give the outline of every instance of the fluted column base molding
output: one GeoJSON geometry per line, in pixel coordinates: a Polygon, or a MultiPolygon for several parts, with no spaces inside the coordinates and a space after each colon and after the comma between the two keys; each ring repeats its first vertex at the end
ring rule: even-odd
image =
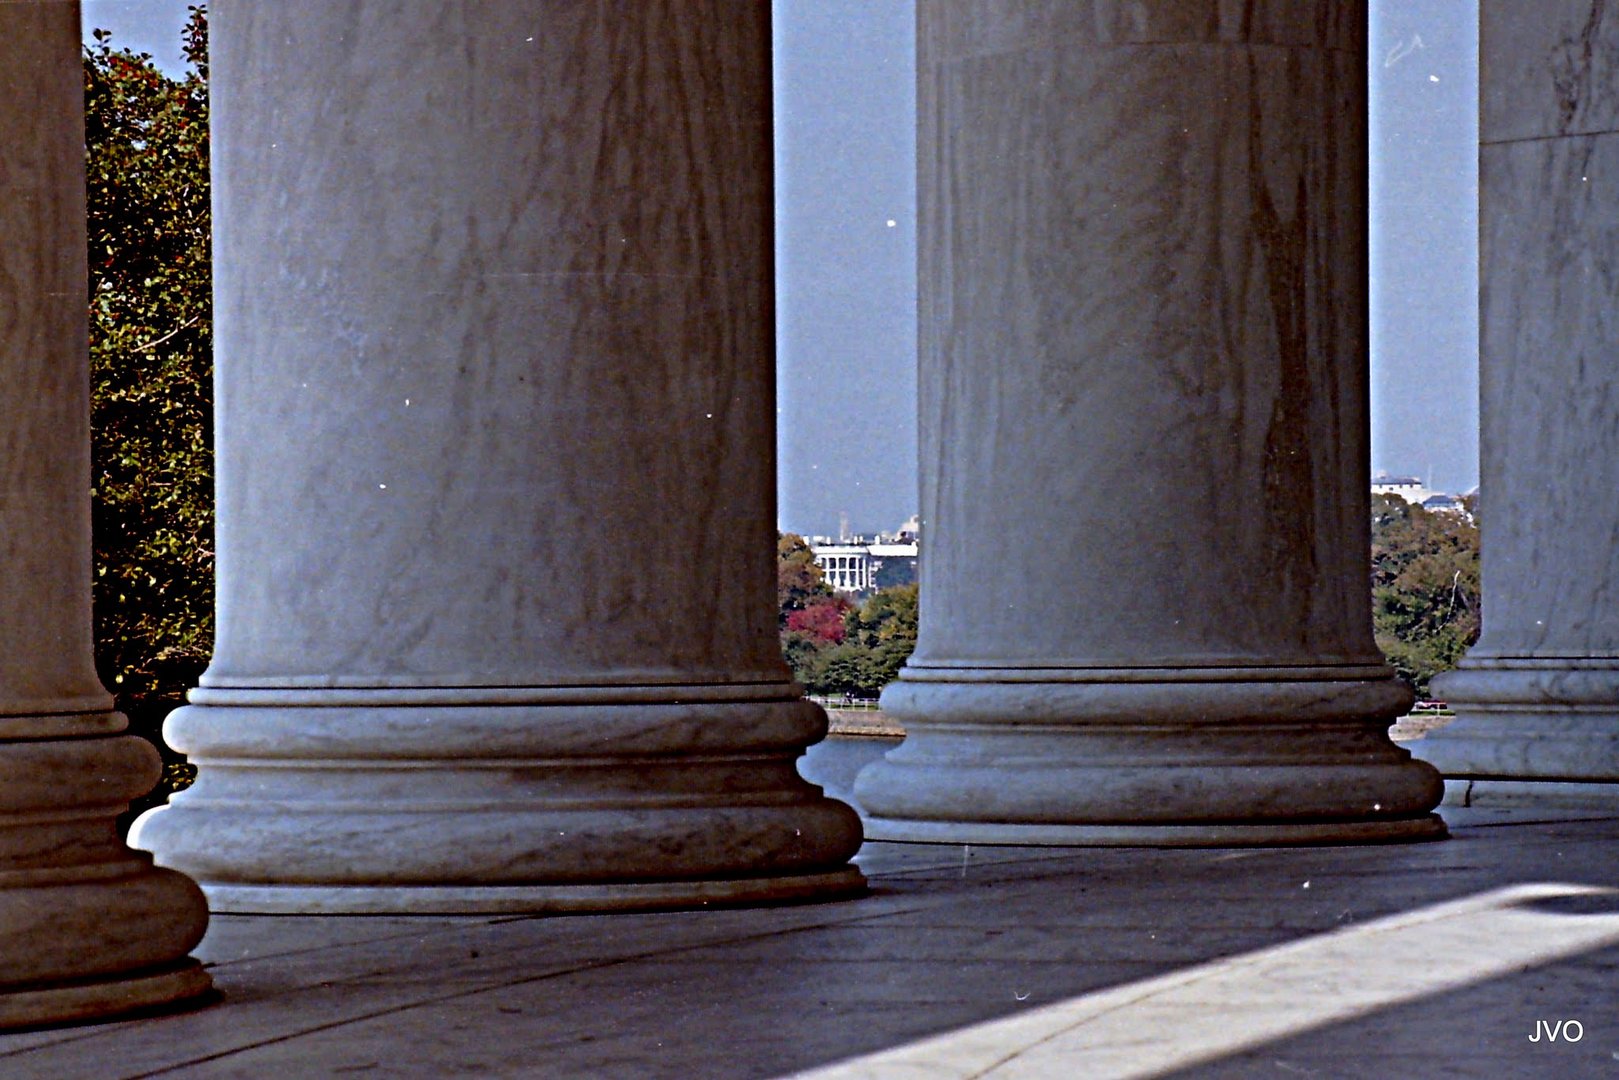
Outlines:
{"type": "Polygon", "coordinates": [[[846,863],[862,842],[858,816],[797,776],[796,758],[825,732],[825,713],[784,685],[323,689],[200,688],[166,723],[166,738],[200,766],[197,784],[139,820],[133,837],[200,882],[216,912],[466,913],[648,910],[827,898],[863,892],[864,878],[846,863]]]}
{"type": "MultiPolygon", "coordinates": [[[[1619,782],[1570,782],[1543,780],[1464,779],[1446,778],[1443,805],[1447,807],[1519,812],[1555,812],[1559,814],[1586,811],[1605,817],[1619,814],[1619,782]]],[[[1414,752],[1423,753],[1418,745],[1414,752]]]]}
{"type": "Polygon", "coordinates": [[[123,973],[119,977],[0,992],[0,1030],[26,1029],[112,1019],[188,1006],[214,996],[211,979],[198,962],[190,960],[174,967],[147,972],[123,973]]]}
{"type": "Polygon", "coordinates": [[[206,906],[195,885],[178,873],[153,867],[151,856],[124,846],[115,820],[133,798],[154,787],[162,771],[158,755],[146,741],[118,733],[125,721],[118,713],[0,716],[0,928],[0,1028],[33,1027],[107,1018],[191,1002],[211,993],[211,979],[187,953],[201,938],[207,922],[206,906]]]}
{"type": "Polygon", "coordinates": [[[815,901],[858,896],[867,891],[864,876],[852,866],[820,874],[789,874],[751,878],[566,886],[332,886],[238,885],[202,883],[212,911],[238,914],[546,914],[636,912],[815,901]]]}
{"type": "Polygon", "coordinates": [[[981,844],[1219,846],[1428,840],[1445,836],[1444,823],[1431,811],[1442,795],[1440,776],[1387,739],[1387,728],[1411,701],[1409,691],[1379,664],[1320,667],[1067,669],[909,668],[883,693],[882,708],[905,724],[906,742],[859,775],[855,798],[867,810],[866,832],[873,839],[981,844]]]}
{"type": "Polygon", "coordinates": [[[1434,678],[1432,691],[1451,705],[1457,719],[1413,744],[1413,753],[1438,768],[1447,778],[1446,804],[1499,809],[1619,809],[1619,661],[1614,658],[1502,657],[1469,657],[1454,671],[1434,678]]]}

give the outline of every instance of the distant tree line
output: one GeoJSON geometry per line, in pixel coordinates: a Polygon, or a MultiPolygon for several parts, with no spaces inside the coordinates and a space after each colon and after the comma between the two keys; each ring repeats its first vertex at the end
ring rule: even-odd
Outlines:
{"type": "Polygon", "coordinates": [[[1430,696],[1429,679],[1454,667],[1464,651],[1478,639],[1481,617],[1479,511],[1476,495],[1463,499],[1467,514],[1429,511],[1395,496],[1376,494],[1371,499],[1372,585],[1373,627],[1377,645],[1400,676],[1410,682],[1420,699],[1430,696]]]}
{"type": "MultiPolygon", "coordinates": [[[[1371,507],[1373,629],[1377,645],[1398,674],[1409,683],[1420,698],[1429,697],[1431,677],[1452,668],[1478,637],[1481,617],[1478,509],[1476,496],[1463,500],[1467,515],[1429,511],[1395,496],[1373,495],[1371,507]]],[[[917,587],[914,583],[875,591],[858,603],[828,587],[804,538],[792,533],[780,535],[778,547],[778,590],[782,651],[796,678],[812,693],[872,697],[894,678],[914,647],[917,630],[917,587]]]]}

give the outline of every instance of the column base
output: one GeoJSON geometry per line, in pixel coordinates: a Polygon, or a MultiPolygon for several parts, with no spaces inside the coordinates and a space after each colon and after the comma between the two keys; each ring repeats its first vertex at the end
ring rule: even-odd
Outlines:
{"type": "Polygon", "coordinates": [[[211,911],[238,914],[546,914],[636,912],[831,900],[861,896],[868,890],[865,877],[853,866],[832,872],[748,879],[563,886],[408,886],[404,887],[204,885],[211,911]]]}
{"type": "Polygon", "coordinates": [[[191,960],[165,970],[121,975],[116,978],[0,992],[0,1029],[31,1028],[105,1020],[196,1004],[215,995],[210,977],[198,962],[191,960]]]}
{"type": "Polygon", "coordinates": [[[1456,714],[1455,720],[1411,744],[1412,751],[1451,779],[1479,782],[1469,805],[1479,805],[1477,798],[1508,800],[1521,807],[1537,792],[1555,805],[1569,805],[1569,801],[1606,800],[1605,789],[1619,785],[1619,662],[1612,658],[1539,658],[1485,657],[1464,660],[1460,668],[1433,679],[1434,694],[1444,697],[1456,714]]]}
{"type": "Polygon", "coordinates": [[[199,766],[196,784],[138,820],[131,839],[198,881],[215,911],[242,913],[442,913],[627,911],[847,897],[865,887],[859,872],[847,864],[862,842],[856,812],[798,777],[796,759],[825,732],[825,713],[781,684],[768,686],[264,690],[203,688],[165,724],[169,741],[199,766]]]}
{"type": "Polygon", "coordinates": [[[1295,846],[1407,842],[1444,839],[1448,834],[1444,821],[1435,813],[1419,817],[1386,822],[1300,822],[1272,825],[1256,823],[1193,825],[1023,825],[986,822],[934,822],[865,818],[865,826],[869,839],[896,842],[1025,846],[1134,847],[1190,848],[1252,846],[1295,846]]]}
{"type": "Polygon", "coordinates": [[[1569,813],[1619,816],[1619,782],[1531,781],[1487,778],[1446,778],[1443,805],[1449,807],[1536,813],[1569,813]]]}
{"type": "Polygon", "coordinates": [[[195,884],[178,873],[153,867],[150,855],[125,846],[115,820],[133,797],[150,789],[160,776],[161,764],[149,742],[115,733],[125,723],[119,713],[98,713],[0,717],[0,897],[0,1029],[81,1022],[188,1002],[209,992],[209,978],[188,953],[201,939],[208,923],[205,902],[195,884]]]}
{"type": "Polygon", "coordinates": [[[1443,796],[1440,776],[1387,739],[1388,724],[1410,703],[1409,691],[1380,665],[1316,668],[1146,669],[908,669],[883,695],[883,709],[903,721],[907,740],[858,776],[854,796],[867,811],[866,832],[872,839],[951,843],[1066,845],[1221,846],[1390,842],[1437,839],[1447,835],[1442,820],[1431,812],[1443,796]]]}

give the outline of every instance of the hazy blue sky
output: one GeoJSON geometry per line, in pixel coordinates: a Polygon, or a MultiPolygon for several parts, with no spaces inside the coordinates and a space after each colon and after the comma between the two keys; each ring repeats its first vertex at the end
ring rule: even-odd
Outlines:
{"type": "Polygon", "coordinates": [[[834,534],[845,510],[856,533],[893,530],[917,509],[915,143],[914,9],[910,0],[776,0],[775,38],[777,201],[779,523],[792,532],[834,534]]]}
{"type": "Polygon", "coordinates": [[[1372,122],[1372,456],[1374,469],[1420,474],[1441,490],[1462,493],[1478,484],[1477,151],[1477,0],[1374,0],[1371,30],[1372,122]]]}
{"type": "MultiPolygon", "coordinates": [[[[893,528],[916,509],[915,334],[914,33],[912,0],[776,0],[780,525],[798,532],[835,533],[843,511],[857,532],[893,528]]],[[[1464,491],[1477,484],[1476,153],[1476,0],[1372,0],[1373,135],[1373,469],[1420,474],[1441,490],[1464,491]]],[[[84,0],[85,24],[113,29],[116,43],[151,53],[161,66],[176,70],[187,0],[84,0]]]]}
{"type": "Polygon", "coordinates": [[[112,30],[114,46],[150,54],[160,67],[171,72],[181,71],[184,60],[181,48],[181,31],[188,13],[188,7],[200,0],[81,0],[82,19],[87,40],[92,29],[97,27],[112,30]]]}

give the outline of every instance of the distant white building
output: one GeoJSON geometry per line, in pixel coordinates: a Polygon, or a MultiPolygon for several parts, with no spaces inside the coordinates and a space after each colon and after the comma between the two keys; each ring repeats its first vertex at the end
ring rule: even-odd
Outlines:
{"type": "Polygon", "coordinates": [[[1467,515],[1467,510],[1460,497],[1448,494],[1437,494],[1425,500],[1422,504],[1425,509],[1431,512],[1467,515]]]}
{"type": "MultiPolygon", "coordinates": [[[[1419,478],[1407,476],[1395,476],[1380,472],[1371,482],[1371,493],[1399,497],[1412,505],[1419,505],[1430,512],[1460,515],[1472,520],[1463,501],[1463,497],[1426,488],[1419,478]]],[[[1468,494],[1476,494],[1476,489],[1468,494]]]]}
{"type": "Polygon", "coordinates": [[[1411,505],[1422,505],[1430,498],[1443,493],[1426,488],[1419,478],[1407,476],[1396,476],[1383,473],[1373,477],[1371,484],[1371,493],[1399,497],[1411,505]]]}
{"type": "Polygon", "coordinates": [[[812,545],[815,562],[821,568],[827,585],[837,591],[846,592],[863,592],[872,589],[876,570],[869,546],[851,542],[846,544],[812,545]]]}
{"type": "Polygon", "coordinates": [[[894,532],[868,537],[847,535],[837,538],[813,536],[808,539],[816,564],[822,569],[826,584],[836,591],[858,593],[867,592],[879,587],[879,576],[886,566],[890,568],[889,576],[914,581],[920,528],[917,517],[913,515],[894,532]]]}

